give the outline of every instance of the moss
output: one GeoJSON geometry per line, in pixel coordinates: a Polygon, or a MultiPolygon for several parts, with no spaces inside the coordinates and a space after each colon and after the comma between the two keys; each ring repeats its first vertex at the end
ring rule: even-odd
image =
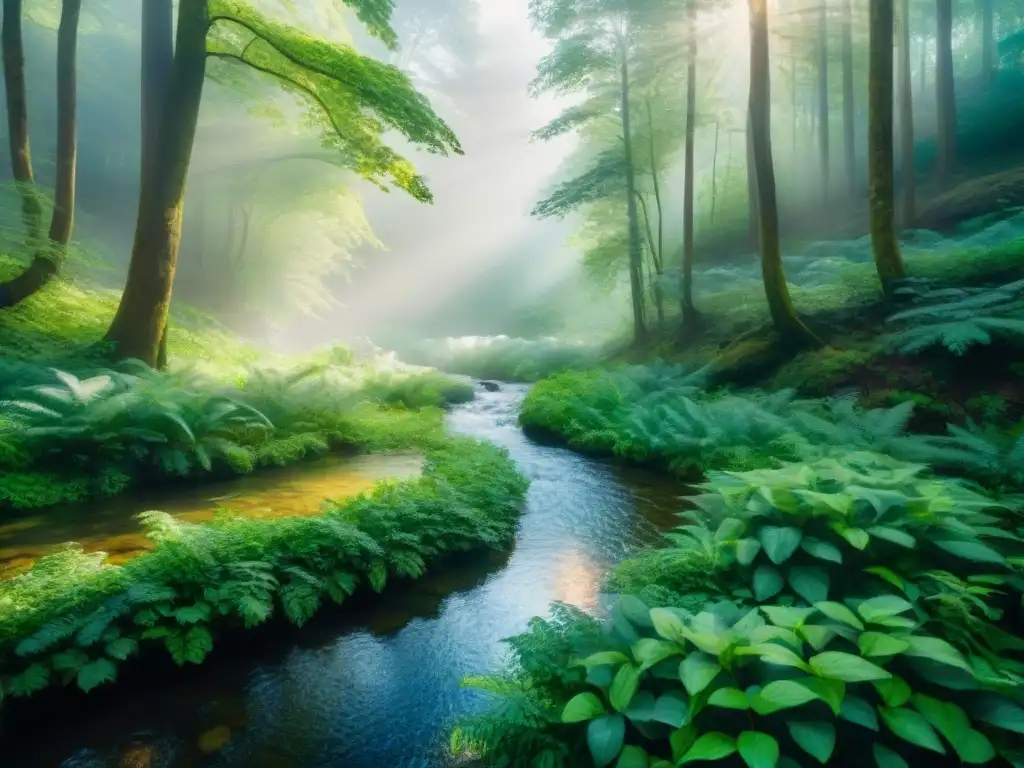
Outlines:
{"type": "Polygon", "coordinates": [[[839,388],[849,383],[854,373],[859,369],[868,365],[881,354],[880,345],[872,342],[844,348],[831,347],[803,352],[781,366],[769,381],[769,388],[792,388],[811,396],[823,396],[833,393],[839,388]]]}

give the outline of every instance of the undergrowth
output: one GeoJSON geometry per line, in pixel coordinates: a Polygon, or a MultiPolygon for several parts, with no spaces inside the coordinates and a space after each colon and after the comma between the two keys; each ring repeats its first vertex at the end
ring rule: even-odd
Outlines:
{"type": "Polygon", "coordinates": [[[221,516],[208,523],[186,524],[154,511],[140,516],[155,548],[122,565],[106,564],[103,553],[85,554],[73,544],[36,562],[28,572],[0,584],[0,694],[7,697],[27,697],[49,686],[74,684],[86,691],[114,680],[120,663],[145,650],[162,648],[180,665],[204,661],[222,627],[256,627],[278,614],[300,627],[327,601],[341,603],[365,584],[379,593],[395,577],[417,578],[439,555],[482,547],[504,547],[514,534],[527,483],[501,448],[467,439],[452,439],[429,451],[423,476],[411,481],[380,484],[371,492],[325,508],[320,516],[266,520],[221,516]]]}

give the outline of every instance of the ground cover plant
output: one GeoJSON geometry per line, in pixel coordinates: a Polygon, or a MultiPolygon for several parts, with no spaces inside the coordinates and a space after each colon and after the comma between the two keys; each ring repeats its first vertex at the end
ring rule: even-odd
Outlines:
{"type": "Polygon", "coordinates": [[[326,504],[321,516],[262,520],[224,516],[207,523],[187,525],[155,511],[141,516],[155,548],[122,565],[105,564],[103,553],[85,555],[73,545],[37,561],[30,570],[0,584],[0,693],[7,698],[29,696],[51,685],[73,684],[86,691],[115,679],[119,663],[149,648],[163,648],[179,665],[204,661],[222,627],[254,627],[279,614],[301,626],[327,601],[341,603],[363,585],[380,592],[395,577],[417,578],[440,555],[479,547],[505,547],[514,534],[527,483],[501,448],[459,437],[428,451],[423,477],[404,482],[379,484],[373,491],[338,504],[326,504]]]}

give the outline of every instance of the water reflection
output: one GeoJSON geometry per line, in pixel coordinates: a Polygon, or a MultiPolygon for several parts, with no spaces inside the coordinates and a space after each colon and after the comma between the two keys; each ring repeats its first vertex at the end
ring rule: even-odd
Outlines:
{"type": "Polygon", "coordinates": [[[344,625],[318,620],[291,645],[216,656],[205,666],[144,689],[125,687],[96,695],[68,714],[49,712],[8,732],[1,747],[15,765],[70,768],[112,768],[129,755],[147,754],[148,768],[191,766],[206,768],[432,768],[446,765],[447,733],[457,718],[481,704],[480,694],[460,687],[462,677],[498,668],[507,654],[501,639],[523,630],[531,616],[546,613],[551,600],[560,600],[589,609],[596,607],[599,583],[608,569],[633,549],[656,538],[658,530],[673,522],[680,487],[659,478],[621,471],[558,448],[529,443],[514,422],[521,389],[485,395],[450,415],[451,430],[483,437],[506,447],[533,481],[515,548],[510,554],[460,562],[398,594],[390,593],[344,625]]]}

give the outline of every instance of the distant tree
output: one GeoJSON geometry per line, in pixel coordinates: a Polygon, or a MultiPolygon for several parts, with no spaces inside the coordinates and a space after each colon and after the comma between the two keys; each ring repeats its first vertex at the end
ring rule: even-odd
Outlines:
{"type": "Polygon", "coordinates": [[[915,142],[910,43],[910,15],[909,0],[898,0],[897,27],[897,74],[896,78],[899,102],[900,150],[900,172],[901,194],[900,218],[903,228],[912,227],[916,218],[916,187],[914,157],[915,142]]]}
{"type": "Polygon", "coordinates": [[[936,78],[937,140],[936,168],[940,182],[949,184],[956,167],[957,158],[956,135],[957,124],[952,40],[953,22],[953,13],[952,0],[936,0],[936,78]]]}

